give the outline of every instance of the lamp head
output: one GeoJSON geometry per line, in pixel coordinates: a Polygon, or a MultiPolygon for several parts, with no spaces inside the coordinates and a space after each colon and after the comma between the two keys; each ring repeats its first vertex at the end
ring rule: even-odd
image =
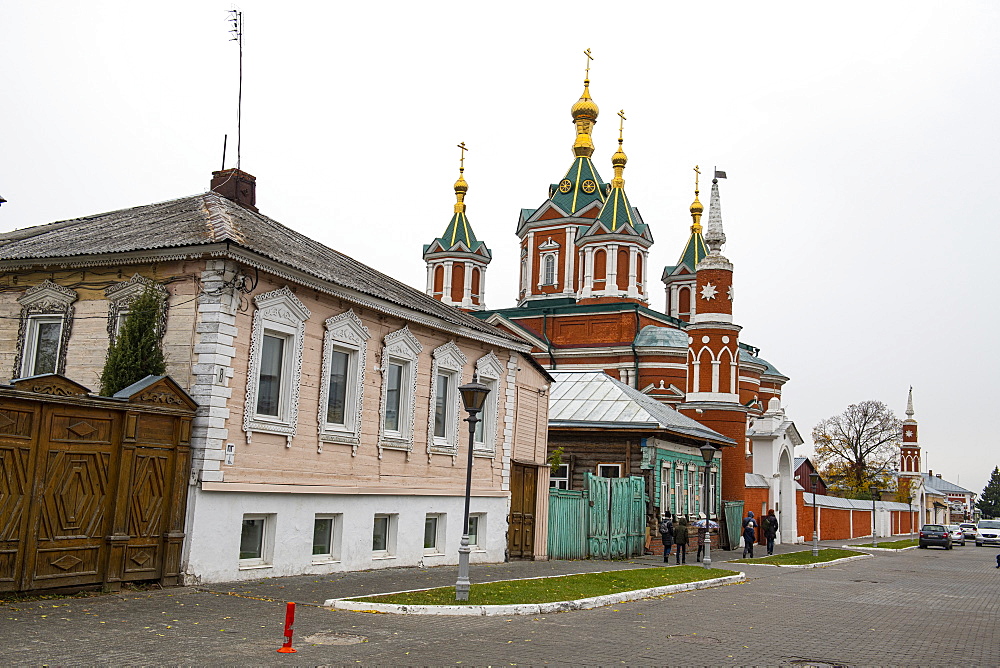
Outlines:
{"type": "Polygon", "coordinates": [[[704,445],[699,448],[704,461],[706,465],[710,463],[714,457],[715,453],[717,449],[706,441],[704,445]]]}
{"type": "Polygon", "coordinates": [[[474,374],[472,381],[458,388],[466,411],[472,413],[481,411],[484,405],[486,397],[490,391],[489,387],[483,384],[478,381],[478,374],[474,374]]]}

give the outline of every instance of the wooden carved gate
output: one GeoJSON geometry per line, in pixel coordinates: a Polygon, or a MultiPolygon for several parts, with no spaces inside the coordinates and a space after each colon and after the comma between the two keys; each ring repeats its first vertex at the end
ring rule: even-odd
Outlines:
{"type": "Polygon", "coordinates": [[[196,405],[169,377],[148,377],[110,398],[90,396],[87,389],[61,376],[47,375],[17,380],[10,386],[0,386],[0,591],[19,591],[99,584],[116,590],[123,581],[158,580],[164,584],[177,584],[188,474],[191,422],[196,405]]]}

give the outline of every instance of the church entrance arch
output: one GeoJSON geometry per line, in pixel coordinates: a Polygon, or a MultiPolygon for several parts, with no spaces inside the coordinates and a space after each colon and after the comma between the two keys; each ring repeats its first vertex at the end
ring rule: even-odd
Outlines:
{"type": "Polygon", "coordinates": [[[779,541],[781,543],[794,543],[797,531],[796,498],[792,466],[792,458],[788,448],[784,447],[781,451],[778,464],[778,474],[779,478],[778,489],[779,541]]]}

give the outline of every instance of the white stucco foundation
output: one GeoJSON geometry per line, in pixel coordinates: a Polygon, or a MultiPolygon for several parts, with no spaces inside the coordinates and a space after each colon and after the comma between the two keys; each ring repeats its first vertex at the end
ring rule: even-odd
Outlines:
{"type": "MultiPolygon", "coordinates": [[[[192,486],[189,498],[185,559],[181,567],[185,585],[303,574],[321,574],[379,568],[457,564],[463,522],[464,496],[369,494],[307,494],[207,491],[192,486]],[[240,545],[243,517],[248,514],[265,516],[264,564],[248,566],[240,561],[240,545]],[[337,516],[334,558],[320,559],[311,555],[315,515],[337,516]],[[373,553],[373,521],[378,513],[391,515],[389,548],[386,553],[373,553]],[[439,515],[439,553],[427,554],[424,548],[425,519],[428,514],[439,515]]],[[[504,561],[509,500],[506,496],[472,497],[469,514],[480,515],[479,544],[471,553],[471,563],[495,563],[504,561]]]]}

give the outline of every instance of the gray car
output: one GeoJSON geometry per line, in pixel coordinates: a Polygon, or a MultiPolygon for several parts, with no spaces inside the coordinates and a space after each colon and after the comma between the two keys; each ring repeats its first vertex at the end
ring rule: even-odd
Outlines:
{"type": "Polygon", "coordinates": [[[949,550],[952,549],[952,540],[950,530],[945,525],[937,524],[924,524],[919,531],[918,547],[924,549],[931,545],[939,546],[949,550]]]}
{"type": "Polygon", "coordinates": [[[964,532],[961,526],[952,524],[954,525],[946,525],[951,533],[952,541],[953,544],[958,544],[964,547],[966,544],[966,540],[964,532]]]}

